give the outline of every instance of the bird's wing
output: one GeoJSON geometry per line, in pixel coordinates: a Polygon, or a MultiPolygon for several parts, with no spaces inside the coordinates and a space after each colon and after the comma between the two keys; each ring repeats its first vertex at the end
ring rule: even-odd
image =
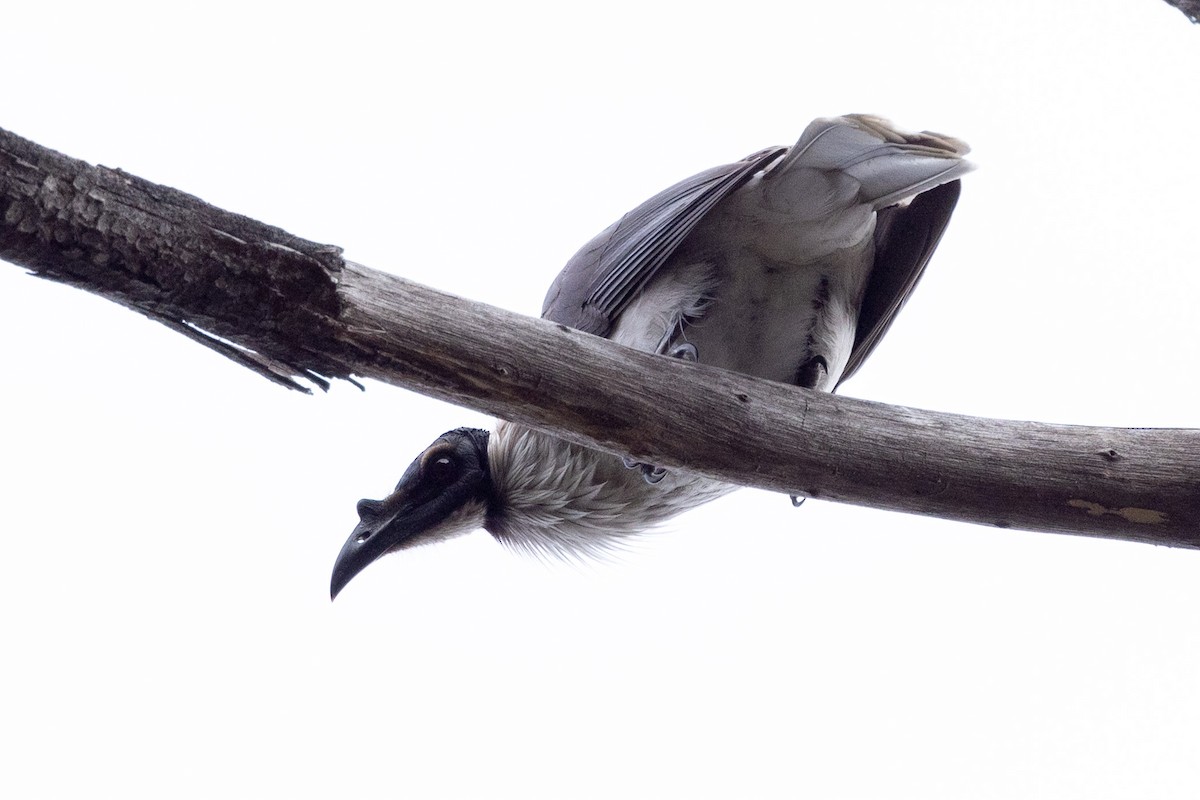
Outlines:
{"type": "Polygon", "coordinates": [[[960,182],[956,180],[920,194],[907,205],[890,206],[879,211],[875,236],[876,255],[860,312],[853,349],[839,382],[839,386],[854,374],[877,345],[917,284],[948,223],[960,193],[960,182]]]}
{"type": "Polygon", "coordinates": [[[571,258],[552,284],[545,299],[542,317],[597,335],[606,336],[625,307],[651,279],[705,216],[722,200],[787,150],[784,146],[758,152],[738,162],[713,168],[685,180],[650,198],[593,239],[571,258]]]}

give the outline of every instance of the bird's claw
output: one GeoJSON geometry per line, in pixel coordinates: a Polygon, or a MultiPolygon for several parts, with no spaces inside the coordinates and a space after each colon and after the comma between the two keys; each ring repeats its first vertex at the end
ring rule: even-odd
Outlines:
{"type": "Polygon", "coordinates": [[[666,474],[665,468],[637,461],[629,457],[622,457],[622,461],[624,466],[629,469],[639,469],[646,483],[653,485],[661,481],[666,474]]]}
{"type": "Polygon", "coordinates": [[[653,485],[661,481],[666,474],[665,468],[647,464],[641,464],[642,476],[646,483],[653,485]]]}
{"type": "Polygon", "coordinates": [[[670,357],[694,363],[698,360],[698,352],[696,346],[690,343],[684,342],[673,347],[668,354],[670,357]]]}
{"type": "MultiPolygon", "coordinates": [[[[623,457],[623,463],[628,469],[641,468],[642,476],[646,483],[653,485],[659,483],[666,474],[665,468],[637,461],[628,457],[623,457]]],[[[666,353],[669,357],[695,363],[698,359],[698,352],[696,346],[690,343],[684,342],[673,347],[666,353]]]]}

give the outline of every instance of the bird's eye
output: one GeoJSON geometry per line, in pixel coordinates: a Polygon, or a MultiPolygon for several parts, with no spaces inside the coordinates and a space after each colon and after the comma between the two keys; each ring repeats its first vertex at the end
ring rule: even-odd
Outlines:
{"type": "Polygon", "coordinates": [[[449,454],[443,453],[432,457],[426,461],[424,469],[426,476],[434,480],[443,481],[448,480],[455,474],[457,467],[457,463],[453,456],[449,454]]]}

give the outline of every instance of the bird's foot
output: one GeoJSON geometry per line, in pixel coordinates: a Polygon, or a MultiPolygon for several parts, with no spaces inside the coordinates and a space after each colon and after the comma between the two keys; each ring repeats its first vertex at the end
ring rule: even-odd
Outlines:
{"type": "Polygon", "coordinates": [[[793,506],[797,508],[803,505],[807,498],[803,496],[797,495],[789,495],[793,506]]]}
{"type": "Polygon", "coordinates": [[[622,460],[625,467],[629,469],[639,469],[645,482],[652,485],[661,481],[666,474],[666,470],[663,468],[637,461],[628,457],[623,457],[622,460]]]}
{"type": "Polygon", "coordinates": [[[696,346],[690,343],[684,342],[673,347],[667,354],[670,357],[694,363],[698,360],[698,352],[696,346]]]}
{"type": "MultiPolygon", "coordinates": [[[[644,480],[651,485],[659,483],[668,472],[664,468],[638,461],[625,457],[622,462],[628,469],[640,469],[644,480]]],[[[693,344],[685,342],[673,347],[665,353],[669,357],[695,363],[698,358],[697,348],[693,344]]]]}
{"type": "Polygon", "coordinates": [[[822,356],[818,355],[807,360],[796,369],[795,384],[803,388],[814,389],[823,385],[828,374],[828,365],[826,359],[822,356]]]}
{"type": "Polygon", "coordinates": [[[666,474],[665,468],[660,467],[648,464],[641,464],[642,476],[646,483],[653,485],[659,483],[666,474]]]}

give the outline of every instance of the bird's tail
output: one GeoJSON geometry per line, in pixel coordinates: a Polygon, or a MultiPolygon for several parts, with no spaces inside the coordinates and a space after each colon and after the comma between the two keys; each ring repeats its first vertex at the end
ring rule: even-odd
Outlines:
{"type": "Polygon", "coordinates": [[[777,174],[795,168],[808,168],[843,172],[857,180],[862,186],[860,199],[878,209],[907,200],[922,192],[958,178],[975,167],[963,158],[970,150],[966,143],[952,137],[930,132],[913,133],[899,129],[883,118],[869,115],[852,114],[840,117],[818,119],[812,122],[782,160],[772,167],[771,172],[777,174]]]}

